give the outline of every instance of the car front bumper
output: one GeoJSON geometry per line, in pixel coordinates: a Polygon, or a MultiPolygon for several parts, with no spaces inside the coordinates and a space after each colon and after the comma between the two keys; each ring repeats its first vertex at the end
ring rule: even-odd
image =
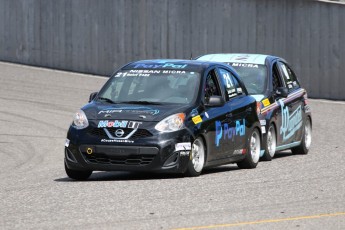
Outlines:
{"type": "Polygon", "coordinates": [[[99,140],[87,138],[80,138],[79,131],[74,131],[70,129],[65,150],[65,161],[66,165],[69,169],[76,170],[101,171],[162,171],[166,172],[183,173],[186,171],[190,157],[192,137],[186,129],[169,134],[164,134],[141,140],[138,140],[133,143],[103,143],[99,140]],[[176,146],[180,145],[188,147],[183,149],[176,146]]]}

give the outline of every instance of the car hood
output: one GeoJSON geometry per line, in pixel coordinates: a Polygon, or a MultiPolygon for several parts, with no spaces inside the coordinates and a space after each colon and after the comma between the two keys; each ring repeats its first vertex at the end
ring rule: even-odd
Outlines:
{"type": "Polygon", "coordinates": [[[169,104],[161,105],[148,105],[126,104],[107,104],[99,102],[91,102],[82,108],[86,115],[89,120],[122,120],[145,121],[160,121],[170,115],[177,113],[186,112],[190,106],[188,105],[173,105],[169,104]]]}

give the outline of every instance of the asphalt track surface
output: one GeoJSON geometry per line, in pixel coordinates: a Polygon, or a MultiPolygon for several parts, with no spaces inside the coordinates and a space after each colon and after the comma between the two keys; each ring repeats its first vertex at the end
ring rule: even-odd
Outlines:
{"type": "Polygon", "coordinates": [[[132,174],[124,172],[94,172],[89,181],[77,182],[66,177],[63,166],[63,154],[66,132],[76,110],[86,103],[90,93],[98,90],[107,78],[23,66],[4,63],[0,64],[0,229],[177,229],[181,228],[202,229],[345,229],[345,161],[344,152],[345,140],[344,129],[345,103],[322,100],[310,100],[313,114],[313,138],[311,150],[308,155],[292,155],[290,151],[278,153],[272,162],[260,162],[256,169],[248,170],[239,170],[236,165],[228,165],[205,171],[199,178],[185,178],[173,175],[149,174],[132,174]]]}

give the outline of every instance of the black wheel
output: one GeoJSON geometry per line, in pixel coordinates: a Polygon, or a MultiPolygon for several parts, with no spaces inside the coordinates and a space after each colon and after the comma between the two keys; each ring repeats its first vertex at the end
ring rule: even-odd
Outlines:
{"type": "Polygon", "coordinates": [[[206,149],[203,141],[202,138],[199,137],[193,142],[192,147],[190,158],[188,165],[188,167],[186,173],[187,176],[195,177],[200,175],[204,166],[205,160],[206,156],[205,158],[206,149]]]}
{"type": "Polygon", "coordinates": [[[271,161],[275,154],[276,150],[276,133],[275,128],[273,124],[270,124],[268,131],[267,130],[266,146],[264,154],[261,159],[267,161],[271,161]]]}
{"type": "Polygon", "coordinates": [[[80,171],[69,169],[66,164],[65,162],[65,169],[66,173],[68,176],[69,177],[76,180],[85,180],[89,178],[92,173],[92,171],[80,171]]]}
{"type": "Polygon", "coordinates": [[[310,118],[308,117],[306,120],[306,122],[304,128],[304,132],[302,140],[300,145],[291,149],[292,153],[295,154],[307,154],[311,145],[312,135],[312,127],[310,118]]]}
{"type": "Polygon", "coordinates": [[[240,168],[247,169],[256,168],[257,165],[259,161],[260,156],[261,144],[261,139],[259,131],[256,129],[254,129],[250,136],[249,144],[247,149],[247,153],[246,154],[245,159],[240,162],[237,163],[238,167],[240,168]]]}

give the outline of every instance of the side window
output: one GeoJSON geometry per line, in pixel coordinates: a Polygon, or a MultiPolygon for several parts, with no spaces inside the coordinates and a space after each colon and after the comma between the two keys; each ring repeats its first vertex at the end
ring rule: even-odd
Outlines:
{"type": "Polygon", "coordinates": [[[208,101],[210,96],[214,96],[213,95],[217,96],[221,96],[221,92],[218,84],[216,75],[214,70],[211,70],[208,74],[206,78],[206,81],[204,89],[205,91],[205,101],[208,101]]]}
{"type": "Polygon", "coordinates": [[[276,62],[273,66],[272,74],[273,78],[272,79],[273,88],[274,92],[278,87],[284,87],[284,85],[280,77],[280,76],[277,63],[276,62]]]}
{"type": "Polygon", "coordinates": [[[226,89],[226,93],[227,93],[229,99],[235,97],[235,96],[243,94],[243,90],[236,78],[228,71],[224,69],[220,68],[219,71],[220,74],[226,89]]]}
{"type": "Polygon", "coordinates": [[[281,62],[278,62],[279,67],[282,75],[284,79],[285,84],[288,88],[290,90],[294,89],[299,87],[298,81],[297,81],[296,77],[290,68],[285,64],[281,62]]]}
{"type": "Polygon", "coordinates": [[[289,66],[285,65],[288,73],[292,82],[293,88],[299,88],[300,86],[296,76],[289,66]]]}

